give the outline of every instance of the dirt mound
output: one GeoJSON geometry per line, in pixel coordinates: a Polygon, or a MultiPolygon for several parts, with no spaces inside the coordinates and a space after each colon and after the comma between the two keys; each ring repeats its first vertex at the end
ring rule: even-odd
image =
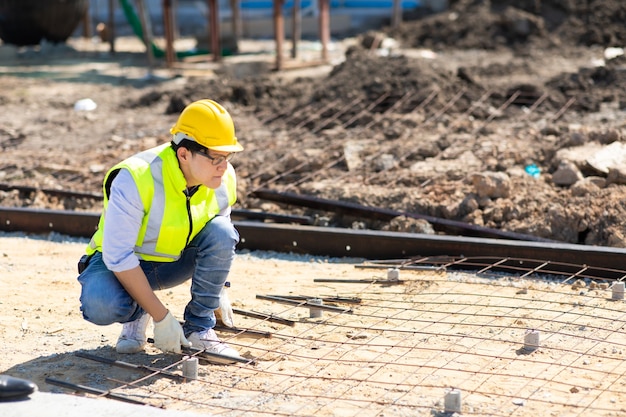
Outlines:
{"type": "Polygon", "coordinates": [[[610,46],[626,44],[626,28],[623,23],[626,18],[626,4],[618,0],[565,1],[561,0],[492,0],[459,0],[450,2],[450,9],[445,12],[414,21],[407,21],[397,28],[387,30],[388,35],[399,40],[407,47],[419,47],[436,49],[453,48],[496,49],[504,47],[525,48],[545,48],[560,47],[565,44],[589,46],[593,45],[610,46]]]}

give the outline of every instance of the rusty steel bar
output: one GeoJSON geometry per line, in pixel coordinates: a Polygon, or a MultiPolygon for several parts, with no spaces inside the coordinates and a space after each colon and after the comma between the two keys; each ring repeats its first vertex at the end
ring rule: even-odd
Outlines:
{"type": "Polygon", "coordinates": [[[396,217],[403,216],[416,219],[423,219],[431,223],[436,230],[456,232],[467,235],[496,238],[505,238],[518,240],[547,242],[551,240],[534,236],[488,228],[463,222],[440,218],[408,212],[364,206],[344,201],[322,199],[316,197],[287,193],[282,193],[269,190],[259,190],[252,193],[255,197],[282,203],[296,205],[316,209],[334,212],[340,212],[372,219],[384,220],[388,221],[396,217]]]}
{"type": "MultiPolygon", "coordinates": [[[[400,104],[407,100],[411,97],[417,92],[415,91],[407,91],[389,107],[381,112],[379,114],[383,115],[396,108],[400,106],[400,104]]],[[[367,129],[369,128],[377,121],[375,117],[372,116],[372,120],[365,125],[363,129],[367,129]]]]}
{"type": "Polygon", "coordinates": [[[355,297],[329,297],[307,296],[302,296],[282,295],[270,294],[269,296],[295,300],[306,300],[314,298],[320,298],[324,302],[336,303],[359,304],[362,302],[361,298],[355,297]]]}
{"type": "Polygon", "coordinates": [[[295,321],[276,316],[272,314],[261,313],[253,311],[241,310],[233,307],[233,313],[245,316],[282,324],[290,326],[295,326],[296,322],[295,321]]]}
{"type": "Polygon", "coordinates": [[[518,90],[507,100],[494,112],[487,118],[483,124],[483,126],[485,125],[495,118],[499,112],[509,107],[517,98],[520,94],[520,91],[518,90]]]}
{"type": "MultiPolygon", "coordinates": [[[[100,214],[92,212],[79,212],[63,210],[52,210],[21,208],[12,208],[0,207],[0,230],[10,232],[23,232],[37,234],[54,232],[76,237],[91,237],[98,225],[100,214]]],[[[258,220],[270,220],[276,222],[280,222],[300,224],[313,224],[312,218],[304,216],[283,215],[274,213],[266,213],[234,209],[231,214],[233,219],[258,220]]]]}
{"type": "Polygon", "coordinates": [[[53,195],[62,197],[83,198],[88,198],[98,200],[102,200],[104,196],[100,193],[94,193],[78,192],[63,190],[44,188],[40,188],[29,186],[14,185],[2,183],[0,183],[0,191],[7,191],[16,190],[22,193],[30,193],[41,192],[48,195],[53,195]]]}
{"type": "Polygon", "coordinates": [[[65,211],[61,210],[43,210],[24,208],[0,208],[0,230],[12,232],[17,231],[38,234],[54,232],[77,237],[89,237],[95,232],[98,223],[99,215],[94,213],[65,211]]]}
{"type": "Polygon", "coordinates": [[[306,224],[313,224],[313,218],[309,216],[304,216],[281,214],[239,209],[233,209],[230,216],[234,219],[261,220],[268,220],[280,223],[292,223],[305,225],[306,224]]]}
{"type": "MultiPolygon", "coordinates": [[[[302,177],[298,180],[290,184],[288,184],[287,188],[291,188],[301,184],[310,178],[313,177],[321,171],[325,171],[344,161],[345,161],[345,155],[343,154],[337,158],[328,162],[319,170],[308,174],[302,177]]],[[[349,173],[344,174],[348,175],[349,173]]],[[[335,177],[336,179],[340,178],[335,177]]],[[[340,177],[343,178],[343,176],[340,177]]]]}
{"type": "Polygon", "coordinates": [[[98,362],[122,368],[145,372],[154,376],[161,376],[178,381],[183,381],[187,378],[182,375],[173,373],[166,370],[144,365],[139,365],[98,356],[79,351],[74,354],[78,357],[98,362]]]}
{"type": "Polygon", "coordinates": [[[280,173],[269,179],[262,184],[254,190],[252,192],[248,193],[248,195],[252,195],[257,190],[261,189],[261,187],[266,186],[273,183],[277,180],[286,176],[309,164],[309,160],[305,160],[288,170],[280,173]]]}
{"type": "Polygon", "coordinates": [[[462,122],[460,121],[471,114],[472,110],[476,108],[477,106],[485,101],[491,96],[492,92],[492,90],[487,90],[479,99],[471,104],[466,111],[462,113],[459,117],[457,117],[455,122],[452,123],[451,128],[456,126],[462,122]]]}
{"type": "Polygon", "coordinates": [[[363,114],[370,111],[387,98],[390,94],[391,93],[387,92],[383,94],[377,99],[365,108],[360,111],[347,121],[342,124],[342,127],[346,128],[351,124],[360,118],[362,114],[363,114]]]}
{"type": "Polygon", "coordinates": [[[466,88],[464,88],[460,91],[453,97],[438,111],[435,114],[424,121],[423,124],[426,124],[432,121],[436,121],[452,107],[466,92],[466,88]]]}
{"type": "Polygon", "coordinates": [[[555,121],[559,119],[576,100],[573,96],[567,102],[550,120],[555,121]]]}
{"type": "Polygon", "coordinates": [[[306,118],[298,123],[298,124],[294,126],[294,129],[297,129],[303,126],[307,123],[313,120],[317,115],[318,114],[322,115],[321,114],[335,105],[338,101],[339,100],[334,100],[325,105],[319,110],[315,110],[315,113],[310,115],[306,118]]]}
{"type": "Polygon", "coordinates": [[[312,107],[311,103],[306,103],[296,110],[292,108],[282,112],[278,113],[272,113],[272,115],[261,120],[261,124],[267,124],[275,121],[281,118],[286,118],[285,123],[286,123],[299,117],[305,112],[310,110],[312,107]]]}
{"type": "Polygon", "coordinates": [[[434,90],[429,94],[429,95],[416,106],[412,109],[408,111],[408,113],[412,113],[423,109],[438,95],[438,91],[434,90]]]}
{"type": "Polygon", "coordinates": [[[308,300],[303,300],[299,301],[275,296],[263,295],[256,295],[256,299],[260,299],[295,306],[297,307],[312,308],[340,313],[346,313],[350,314],[353,312],[352,309],[348,309],[334,306],[314,304],[308,300]]]}
{"type": "MultiPolygon", "coordinates": [[[[355,106],[362,98],[356,98],[352,101],[341,110],[334,113],[331,117],[326,117],[321,124],[311,129],[311,132],[314,133],[318,132],[332,122],[340,118],[344,114],[355,106]]],[[[320,115],[321,117],[321,112],[320,115]]]]}
{"type": "Polygon", "coordinates": [[[216,324],[213,330],[224,332],[233,333],[236,335],[243,335],[252,337],[263,338],[271,338],[272,334],[271,332],[255,330],[254,329],[234,327],[228,327],[216,324]]]}
{"type": "Polygon", "coordinates": [[[528,113],[527,113],[525,118],[531,117],[529,116],[533,113],[534,113],[537,108],[549,97],[548,93],[544,92],[528,109],[528,113]]]}

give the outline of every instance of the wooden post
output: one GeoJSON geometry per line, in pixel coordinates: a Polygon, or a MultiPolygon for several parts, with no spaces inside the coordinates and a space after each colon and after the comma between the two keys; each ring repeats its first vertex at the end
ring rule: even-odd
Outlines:
{"type": "Polygon", "coordinates": [[[235,49],[238,53],[239,49],[239,42],[242,36],[242,24],[240,10],[240,4],[239,0],[230,0],[230,4],[232,13],[231,22],[233,37],[233,42],[235,46],[235,49]]]}
{"type": "Polygon", "coordinates": [[[281,70],[283,67],[283,58],[282,54],[284,38],[284,21],[282,13],[283,0],[274,0],[273,3],[274,31],[275,35],[276,51],[276,70],[281,70]]]}
{"type": "Polygon", "coordinates": [[[83,30],[83,38],[89,39],[92,37],[91,22],[90,10],[89,3],[83,16],[82,22],[83,30]]]}
{"type": "Polygon", "coordinates": [[[148,73],[152,75],[154,64],[153,37],[153,35],[150,18],[149,14],[144,4],[144,0],[136,0],[136,2],[142,27],[142,35],[144,44],[146,48],[148,60],[148,73]]]}
{"type": "Polygon", "coordinates": [[[294,0],[294,3],[292,13],[292,44],[291,57],[295,59],[297,56],[297,49],[299,41],[301,37],[301,19],[300,0],[294,0]]]}
{"type": "Polygon", "coordinates": [[[172,21],[171,10],[172,12],[171,4],[171,0],[163,0],[163,14],[165,34],[166,44],[166,60],[168,68],[172,68],[175,60],[175,56],[173,42],[173,34],[172,21]]]}
{"type": "Polygon", "coordinates": [[[329,0],[319,0],[319,5],[320,11],[319,22],[320,40],[321,38],[322,50],[321,54],[323,62],[328,62],[329,59],[328,54],[328,44],[330,40],[330,13],[329,0]]]}
{"type": "Polygon", "coordinates": [[[172,0],[171,9],[172,7],[172,18],[171,22],[172,26],[173,39],[175,40],[180,38],[180,34],[177,22],[177,20],[178,0],[172,0]]]}
{"type": "Polygon", "coordinates": [[[402,22],[402,0],[393,0],[392,13],[392,17],[391,21],[392,25],[393,28],[397,28],[402,22]]]}
{"type": "Polygon", "coordinates": [[[108,23],[109,37],[110,53],[113,54],[115,53],[115,26],[114,15],[116,0],[109,0],[108,9],[108,23]]]}
{"type": "Polygon", "coordinates": [[[209,8],[209,32],[210,46],[213,57],[213,62],[219,62],[221,59],[221,52],[220,37],[219,22],[218,7],[217,0],[207,0],[209,8]]]}

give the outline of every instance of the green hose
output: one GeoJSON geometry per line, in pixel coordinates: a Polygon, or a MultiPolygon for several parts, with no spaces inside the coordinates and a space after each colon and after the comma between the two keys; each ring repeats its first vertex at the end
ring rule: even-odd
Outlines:
{"type": "MultiPolygon", "coordinates": [[[[143,30],[141,22],[129,0],[119,0],[127,21],[130,25],[135,35],[143,41],[143,30]]],[[[211,51],[194,49],[195,50],[183,51],[177,51],[175,55],[179,58],[201,55],[207,55],[211,51]]],[[[165,51],[152,42],[151,45],[153,56],[160,58],[165,57],[165,51]]],[[[222,48],[222,56],[231,55],[232,51],[222,48]]]]}

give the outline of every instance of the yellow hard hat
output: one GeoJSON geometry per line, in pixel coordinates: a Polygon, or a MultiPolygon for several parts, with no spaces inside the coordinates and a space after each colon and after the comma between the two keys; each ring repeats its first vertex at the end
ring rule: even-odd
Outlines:
{"type": "Polygon", "coordinates": [[[244,149],[239,143],[235,135],[234,123],[230,115],[225,108],[213,100],[203,99],[189,104],[182,112],[177,121],[169,131],[174,136],[177,143],[184,138],[190,139],[207,148],[219,151],[228,152],[239,152],[244,149]]]}

